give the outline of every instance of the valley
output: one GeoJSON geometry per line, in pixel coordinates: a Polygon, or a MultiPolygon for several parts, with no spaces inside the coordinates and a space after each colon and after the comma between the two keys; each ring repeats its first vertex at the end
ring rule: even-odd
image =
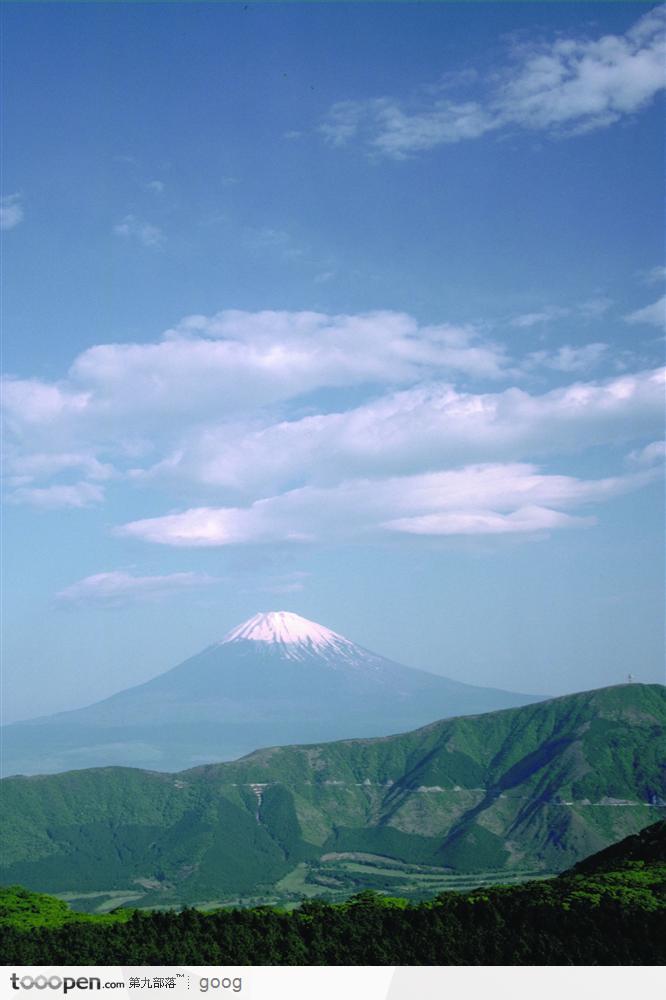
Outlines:
{"type": "MultiPolygon", "coordinates": [[[[199,909],[206,910],[234,906],[242,907],[275,906],[289,911],[308,899],[320,899],[339,904],[355,893],[370,889],[385,895],[398,896],[417,902],[430,898],[434,894],[447,891],[465,891],[489,885],[515,885],[556,874],[537,870],[490,871],[479,874],[453,874],[448,869],[405,864],[390,858],[352,854],[333,857],[325,856],[317,862],[301,862],[264,894],[237,895],[232,893],[191,902],[199,909]]],[[[148,909],[178,910],[181,904],[164,902],[146,906],[146,888],[137,887],[137,891],[60,892],[53,895],[79,913],[98,914],[110,913],[121,907],[148,909]]]]}
{"type": "MultiPolygon", "coordinates": [[[[144,911],[122,906],[109,913],[87,914],[73,911],[63,900],[14,886],[0,890],[0,920],[8,962],[129,964],[342,965],[662,965],[666,958],[666,822],[660,821],[586,859],[556,877],[529,880],[517,885],[488,884],[470,891],[458,884],[419,901],[365,889],[340,902],[319,898],[301,899],[298,906],[258,905],[244,909],[212,903],[204,910],[144,911]]],[[[386,859],[365,857],[353,866],[386,865],[386,859]]]]}

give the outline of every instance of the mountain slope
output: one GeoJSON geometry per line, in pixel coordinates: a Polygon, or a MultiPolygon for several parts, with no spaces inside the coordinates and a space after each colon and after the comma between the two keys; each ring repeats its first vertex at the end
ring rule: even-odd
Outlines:
{"type": "Polygon", "coordinates": [[[4,818],[2,879],[46,892],[133,892],[145,905],[246,897],[274,891],[279,881],[299,869],[310,886],[345,888],[341,870],[370,864],[429,865],[455,873],[494,872],[497,879],[519,872],[559,870],[656,820],[666,808],[666,687],[636,684],[598,690],[480,716],[445,720],[401,736],[259,750],[238,761],[200,767],[174,775],[119,768],[94,769],[49,776],[8,778],[1,784],[4,818]]]}
{"type": "Polygon", "coordinates": [[[576,864],[567,874],[586,874],[616,870],[627,864],[644,863],[666,865],[666,820],[662,820],[614,844],[576,864]]]}
{"type": "Polygon", "coordinates": [[[47,773],[76,768],[113,764],[176,770],[204,762],[234,759],[260,746],[381,735],[409,730],[438,718],[537,702],[536,697],[470,686],[392,662],[369,651],[325,627],[286,611],[258,615],[230,632],[224,639],[156,678],[83,709],[7,726],[2,731],[2,773],[47,773]]]}

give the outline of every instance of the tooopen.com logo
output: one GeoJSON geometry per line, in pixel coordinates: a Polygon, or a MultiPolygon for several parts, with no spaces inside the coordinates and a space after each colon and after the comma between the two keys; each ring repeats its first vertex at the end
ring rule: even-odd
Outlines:
{"type": "MultiPolygon", "coordinates": [[[[35,977],[27,975],[19,977],[15,972],[9,976],[13,990],[30,990],[34,988],[38,990],[48,989],[61,991],[65,994],[74,989],[89,990],[100,990],[102,986],[100,978],[94,977],[62,977],[55,975],[51,976],[39,975],[35,977]]],[[[124,982],[108,982],[104,984],[105,988],[124,988],[124,982]]]]}

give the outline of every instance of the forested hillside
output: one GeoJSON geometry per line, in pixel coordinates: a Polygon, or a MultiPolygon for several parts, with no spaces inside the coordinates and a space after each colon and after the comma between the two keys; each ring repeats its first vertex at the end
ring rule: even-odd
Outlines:
{"type": "Polygon", "coordinates": [[[18,964],[193,965],[323,964],[404,965],[431,964],[663,964],[666,958],[666,822],[662,821],[645,831],[643,837],[615,846],[613,868],[603,856],[587,860],[585,874],[572,870],[556,878],[510,887],[495,887],[467,893],[445,893],[418,905],[366,891],[337,906],[318,900],[306,902],[293,912],[269,908],[242,910],[119,913],[105,917],[68,916],[56,900],[5,889],[0,910],[6,961],[18,964]],[[33,911],[32,929],[27,930],[26,913],[32,901],[33,911]],[[654,860],[657,843],[661,860],[654,860]]]}

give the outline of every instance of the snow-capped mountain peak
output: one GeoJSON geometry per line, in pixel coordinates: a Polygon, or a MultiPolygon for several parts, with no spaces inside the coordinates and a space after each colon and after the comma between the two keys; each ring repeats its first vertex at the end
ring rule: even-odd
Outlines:
{"type": "Polygon", "coordinates": [[[259,613],[233,629],[225,636],[222,642],[234,642],[242,639],[272,643],[309,643],[315,646],[321,646],[345,639],[326,627],[291,612],[283,611],[266,612],[259,613]]]}
{"type": "Polygon", "coordinates": [[[232,630],[222,639],[222,644],[231,643],[247,640],[272,644],[290,648],[286,650],[288,655],[299,647],[305,647],[312,651],[325,652],[332,648],[338,651],[345,649],[349,651],[354,648],[354,644],[342,636],[324,626],[291,612],[283,611],[276,611],[257,614],[232,630]]]}

